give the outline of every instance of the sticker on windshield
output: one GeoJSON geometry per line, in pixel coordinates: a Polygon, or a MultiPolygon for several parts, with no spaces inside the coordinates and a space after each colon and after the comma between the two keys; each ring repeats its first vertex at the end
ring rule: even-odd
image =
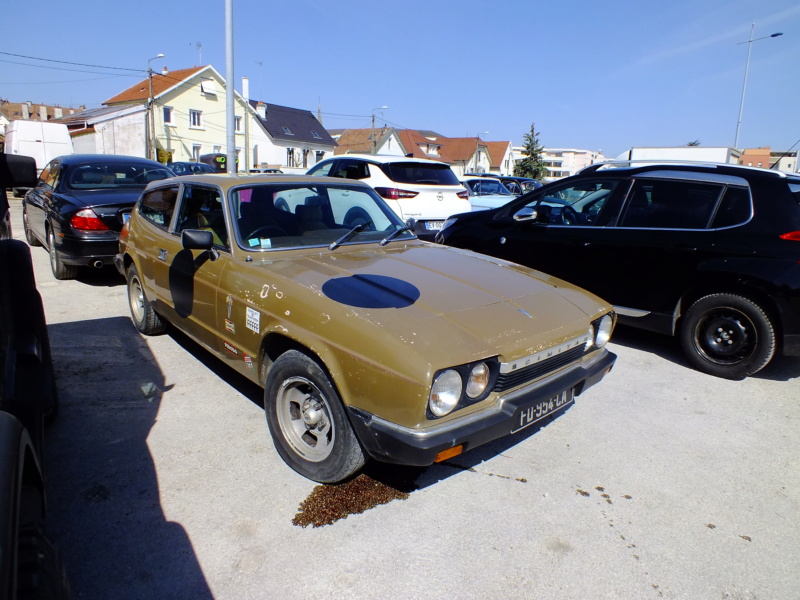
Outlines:
{"type": "Polygon", "coordinates": [[[254,332],[259,333],[260,331],[260,312],[252,308],[248,307],[246,311],[246,327],[254,332]]]}

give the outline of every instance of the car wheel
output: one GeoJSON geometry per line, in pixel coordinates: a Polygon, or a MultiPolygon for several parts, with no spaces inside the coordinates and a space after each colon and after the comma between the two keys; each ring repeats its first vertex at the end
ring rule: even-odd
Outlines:
{"type": "Polygon", "coordinates": [[[127,271],[127,285],[129,305],[130,309],[132,322],[138,331],[145,335],[156,335],[162,333],[166,328],[166,324],[155,311],[143,292],[143,286],[136,267],[132,264],[127,271]]]}
{"type": "Polygon", "coordinates": [[[683,318],[680,333],[681,344],[688,360],[697,369],[715,376],[731,379],[742,379],[761,370],[773,357],[776,347],[775,327],[767,314],[755,301],[733,294],[720,293],[706,296],[693,303],[683,318]]]}
{"type": "Polygon", "coordinates": [[[55,238],[51,227],[47,234],[48,240],[48,247],[51,269],[55,278],[59,280],[65,280],[74,279],[77,275],[78,266],[64,264],[56,247],[55,238]]]}
{"type": "Polygon", "coordinates": [[[26,240],[31,247],[36,247],[42,245],[40,241],[35,236],[31,230],[29,224],[28,220],[27,211],[23,204],[23,212],[22,216],[23,222],[23,227],[26,240]]]}
{"type": "Polygon", "coordinates": [[[350,228],[360,225],[364,225],[364,231],[375,231],[375,226],[367,212],[363,208],[355,207],[349,210],[346,214],[343,223],[345,227],[350,228]]]}
{"type": "Polygon", "coordinates": [[[342,403],[330,380],[318,363],[299,351],[289,350],[277,359],[268,373],[264,395],[266,417],[276,449],[285,462],[296,471],[307,478],[322,483],[335,483],[343,481],[357,473],[365,465],[366,458],[347,417],[342,403]]]}

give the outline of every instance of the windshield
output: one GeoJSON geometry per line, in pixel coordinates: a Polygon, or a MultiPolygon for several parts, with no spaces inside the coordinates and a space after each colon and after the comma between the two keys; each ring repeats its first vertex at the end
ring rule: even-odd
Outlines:
{"type": "MultiPolygon", "coordinates": [[[[340,244],[378,242],[405,226],[392,210],[382,201],[372,189],[359,186],[322,184],[310,185],[299,183],[270,183],[240,187],[233,190],[229,198],[239,245],[244,249],[261,250],[324,246],[329,246],[359,225],[363,226],[340,244]]],[[[397,239],[413,239],[413,235],[407,232],[397,235],[397,239]]]]}
{"type": "Polygon", "coordinates": [[[406,162],[397,162],[395,163],[387,163],[380,165],[381,170],[395,183],[441,185],[460,185],[458,179],[447,164],[428,163],[406,162]]]}
{"type": "Polygon", "coordinates": [[[144,188],[149,182],[169,178],[174,176],[171,171],[163,167],[140,163],[108,162],[110,163],[97,162],[70,167],[65,181],[67,189],[78,190],[120,188],[144,188]]]}
{"type": "Polygon", "coordinates": [[[486,179],[475,179],[473,180],[468,180],[467,183],[473,195],[481,196],[484,195],[503,195],[512,196],[511,192],[498,180],[486,179]]]}

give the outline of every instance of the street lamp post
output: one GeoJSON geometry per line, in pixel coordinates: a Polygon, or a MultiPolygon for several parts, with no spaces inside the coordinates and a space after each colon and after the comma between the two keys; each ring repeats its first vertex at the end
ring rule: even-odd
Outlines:
{"type": "Polygon", "coordinates": [[[764,39],[777,37],[783,35],[780,32],[754,39],[753,34],[755,23],[751,23],[750,39],[746,41],[737,43],[737,45],[748,43],[748,51],[747,55],[743,86],[741,97],[739,113],[734,144],[734,148],[738,149],[739,136],[743,113],[744,100],[745,96],[748,75],[751,52],[753,42],[764,39]]]}
{"type": "Polygon", "coordinates": [[[388,106],[384,105],[384,106],[373,108],[371,112],[372,117],[371,120],[371,136],[372,137],[370,154],[375,154],[377,143],[375,136],[375,111],[380,110],[385,110],[389,108],[388,106]]]}
{"type": "Polygon", "coordinates": [[[147,71],[149,83],[149,93],[146,114],[146,149],[147,157],[156,161],[158,156],[154,156],[155,152],[155,129],[154,118],[152,110],[153,101],[153,89],[152,80],[154,72],[150,65],[151,61],[166,56],[162,53],[160,53],[148,60],[148,64],[147,71]]]}

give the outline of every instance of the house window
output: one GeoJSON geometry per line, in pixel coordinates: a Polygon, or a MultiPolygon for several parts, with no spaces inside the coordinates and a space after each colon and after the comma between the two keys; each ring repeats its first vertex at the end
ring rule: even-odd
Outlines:
{"type": "Polygon", "coordinates": [[[191,108],[189,112],[190,120],[190,127],[195,128],[203,128],[202,111],[196,110],[191,110],[191,108]]]}
{"type": "Polygon", "coordinates": [[[192,146],[192,160],[196,162],[198,162],[201,154],[201,145],[196,145],[196,144],[192,146]]]}
{"type": "Polygon", "coordinates": [[[286,166],[289,167],[295,167],[294,148],[287,148],[286,162],[286,166]]]}
{"type": "Polygon", "coordinates": [[[287,126],[283,126],[283,132],[287,135],[294,135],[292,131],[287,126]]]}
{"type": "Polygon", "coordinates": [[[307,149],[303,149],[302,152],[302,167],[304,168],[308,168],[308,156],[310,152],[311,151],[307,149]]]}
{"type": "Polygon", "coordinates": [[[222,152],[222,148],[221,145],[213,145],[212,148],[212,153],[220,153],[222,152]]]}
{"type": "Polygon", "coordinates": [[[201,82],[201,92],[207,95],[211,95],[215,96],[217,93],[215,80],[211,79],[206,79],[201,82]]]}
{"type": "Polygon", "coordinates": [[[318,132],[312,130],[311,132],[313,137],[316,139],[322,139],[318,132]]]}
{"type": "Polygon", "coordinates": [[[173,125],[173,107],[163,106],[163,119],[165,125],[173,125]]]}
{"type": "Polygon", "coordinates": [[[316,151],[315,162],[317,163],[324,159],[324,155],[325,155],[324,151],[316,151]]]}
{"type": "Polygon", "coordinates": [[[240,116],[236,116],[234,117],[235,125],[235,132],[240,133],[242,132],[242,117],[240,116]]]}

